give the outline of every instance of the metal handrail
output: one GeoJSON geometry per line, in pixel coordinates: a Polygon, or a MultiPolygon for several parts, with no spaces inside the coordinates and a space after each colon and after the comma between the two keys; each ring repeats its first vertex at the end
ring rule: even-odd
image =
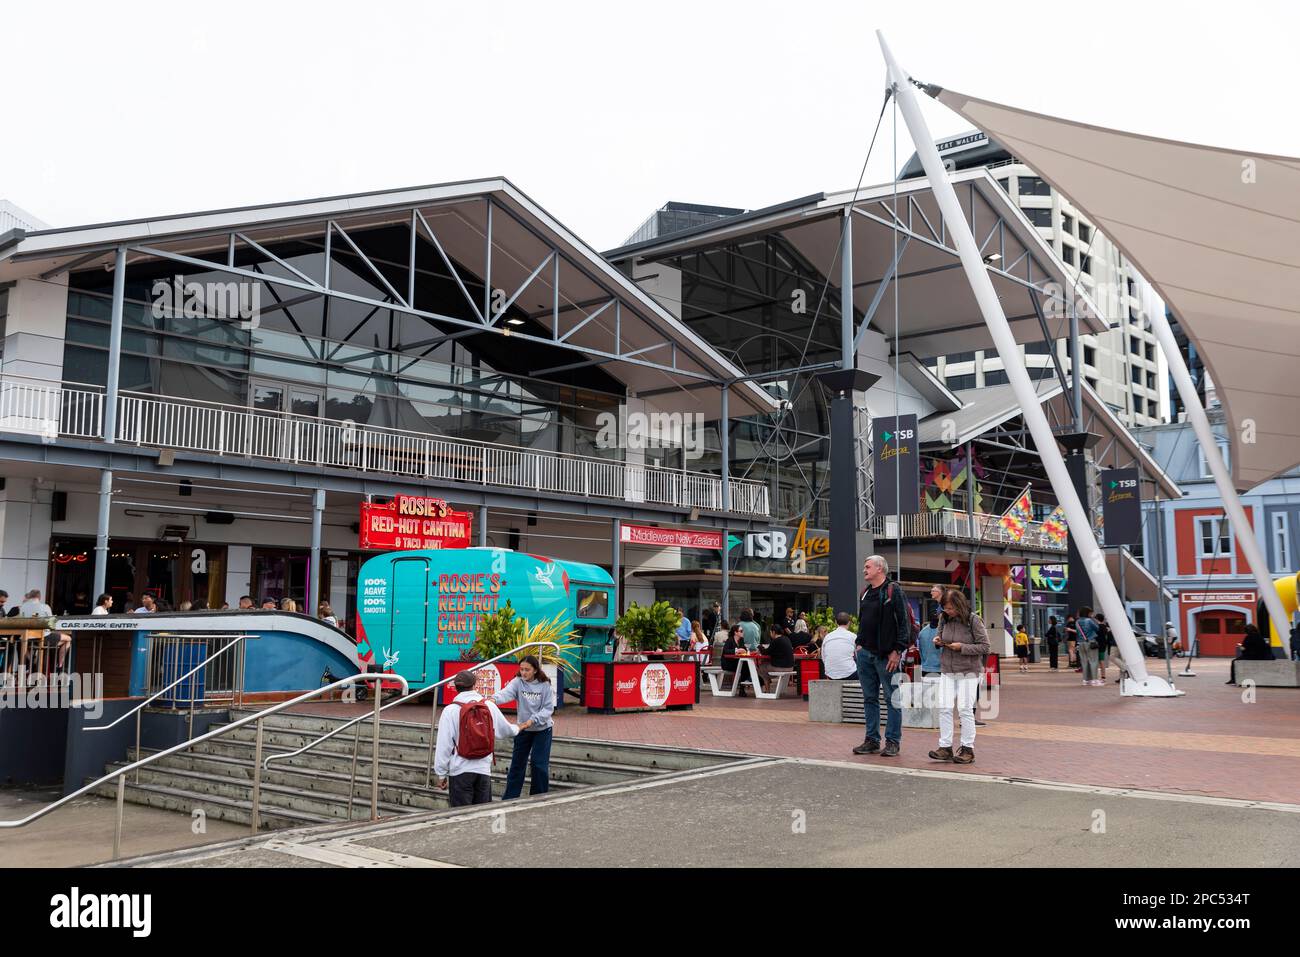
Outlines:
{"type": "MultiPolygon", "coordinates": [[[[289,753],[267,756],[263,767],[269,769],[272,761],[285,760],[298,756],[313,748],[339,733],[367,719],[370,715],[362,715],[342,724],[300,748],[289,753]]],[[[513,649],[485,661],[478,663],[465,671],[474,671],[507,657],[516,656],[523,648],[549,646],[559,652],[559,644],[549,641],[535,641],[522,644],[513,649]]],[[[376,716],[383,711],[414,699],[453,680],[454,675],[399,698],[376,710],[376,716]]],[[[429,748],[429,766],[431,767],[434,747],[433,718],[431,717],[431,730],[429,748]]],[[[376,727],[374,748],[376,764],[378,760],[378,727],[376,727]]],[[[428,785],[431,774],[428,766],[426,772],[426,788],[428,785]]],[[[436,714],[436,705],[433,710],[436,714]]]]}
{"type": "MultiPolygon", "coordinates": [[[[253,722],[257,723],[257,739],[255,756],[251,821],[254,833],[258,830],[261,773],[262,723],[265,718],[328,692],[363,681],[390,680],[400,682],[405,691],[410,687],[401,675],[365,672],[343,678],[251,715],[112,771],[74,792],[19,819],[0,821],[0,830],[20,828],[50,813],[60,807],[90,792],[106,782],[116,779],[118,783],[117,800],[117,816],[115,828],[113,859],[119,858],[123,816],[126,774],[204,741],[213,739],[253,722]]],[[[372,771],[372,818],[377,812],[377,779],[378,761],[372,771]]],[[[374,717],[378,723],[378,707],[374,717]]]]}
{"type": "Polygon", "coordinates": [[[174,687],[204,668],[211,662],[250,637],[246,634],[220,634],[198,633],[193,636],[167,632],[152,633],[152,637],[172,637],[185,638],[192,637],[215,638],[231,638],[236,639],[220,650],[211,655],[194,668],[154,694],[131,710],[124,713],[109,724],[83,727],[83,731],[104,731],[112,728],[127,718],[143,710],[152,702],[174,687]]]}
{"type": "MultiPolygon", "coordinates": [[[[140,753],[142,738],[142,723],[143,711],[150,703],[202,669],[206,668],[209,663],[222,655],[233,647],[240,646],[250,636],[246,634],[216,634],[198,633],[201,638],[235,638],[228,645],[210,656],[189,672],[179,678],[109,724],[91,727],[83,727],[84,731],[102,731],[110,729],[131,715],[135,715],[136,720],[135,737],[136,755],[140,753]]],[[[193,739],[195,708],[195,702],[191,696],[187,727],[187,741],[193,739]]],[[[150,635],[150,649],[153,637],[171,637],[186,638],[192,636],[165,632],[158,632],[150,635]]],[[[240,667],[239,681],[242,686],[243,675],[243,667],[240,667]]],[[[137,768],[136,783],[139,784],[139,772],[137,768]]],[[[242,687],[238,698],[242,704],[242,687]]],[[[152,662],[152,650],[149,658],[152,662]]]]}

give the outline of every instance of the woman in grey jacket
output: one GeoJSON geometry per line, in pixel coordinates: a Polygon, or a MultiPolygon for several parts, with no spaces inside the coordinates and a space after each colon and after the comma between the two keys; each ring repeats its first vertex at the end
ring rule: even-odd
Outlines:
{"type": "Polygon", "coordinates": [[[974,706],[985,659],[990,652],[987,629],[980,617],[973,613],[964,594],[956,589],[947,589],[942,598],[942,615],[932,643],[940,650],[940,679],[939,748],[928,753],[931,759],[969,765],[974,762],[973,746],[976,732],[974,706]],[[955,703],[960,717],[960,748],[953,754],[953,708],[955,703]]]}
{"type": "Polygon", "coordinates": [[[525,770],[530,765],[530,796],[549,792],[549,758],[552,740],[552,715],[556,705],[555,689],[536,656],[527,654],[520,662],[519,675],[493,696],[492,700],[499,705],[513,701],[517,703],[518,734],[515,739],[503,801],[521,797],[525,770]]]}

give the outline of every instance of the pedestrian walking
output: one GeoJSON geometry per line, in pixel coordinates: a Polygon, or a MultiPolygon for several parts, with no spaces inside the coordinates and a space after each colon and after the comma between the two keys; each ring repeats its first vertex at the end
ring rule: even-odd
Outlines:
{"type": "Polygon", "coordinates": [[[1060,632],[1057,625],[1057,618],[1049,615],[1048,628],[1044,636],[1047,643],[1049,655],[1049,671],[1058,671],[1058,652],[1060,641],[1060,632]]]}
{"type": "Polygon", "coordinates": [[[1029,645],[1029,637],[1022,622],[1015,634],[1014,639],[1014,647],[1015,653],[1018,659],[1018,671],[1021,673],[1028,673],[1029,645]]]}

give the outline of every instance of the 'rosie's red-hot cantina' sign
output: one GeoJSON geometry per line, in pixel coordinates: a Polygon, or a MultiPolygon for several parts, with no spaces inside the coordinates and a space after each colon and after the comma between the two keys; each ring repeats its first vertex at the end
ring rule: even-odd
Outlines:
{"type": "Polygon", "coordinates": [[[360,548],[394,550],[460,548],[468,547],[471,541],[471,513],[452,510],[445,500],[418,496],[399,495],[382,505],[362,503],[360,521],[360,548]]]}
{"type": "Polygon", "coordinates": [[[723,536],[721,531],[655,527],[630,524],[621,524],[621,543],[662,547],[681,547],[720,550],[723,546],[723,536]]]}

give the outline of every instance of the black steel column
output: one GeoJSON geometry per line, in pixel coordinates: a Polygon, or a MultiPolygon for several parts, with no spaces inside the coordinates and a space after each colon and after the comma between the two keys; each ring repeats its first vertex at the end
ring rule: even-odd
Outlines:
{"type": "MultiPolygon", "coordinates": [[[[1077,432],[1059,436],[1058,440],[1066,451],[1065,464],[1076,493],[1087,511],[1091,516],[1091,503],[1086,450],[1096,444],[1101,436],[1087,432],[1077,432]]],[[[1070,529],[1067,546],[1068,574],[1068,614],[1074,614],[1082,606],[1093,607],[1094,599],[1092,584],[1076,541],[1074,530],[1070,529]]]]}
{"type": "Polygon", "coordinates": [[[856,613],[858,596],[862,579],[861,564],[866,554],[859,554],[860,539],[857,440],[854,428],[853,393],[868,390],[880,377],[862,370],[847,369],[820,374],[819,378],[831,392],[830,417],[830,492],[828,603],[837,611],[856,613]]]}

